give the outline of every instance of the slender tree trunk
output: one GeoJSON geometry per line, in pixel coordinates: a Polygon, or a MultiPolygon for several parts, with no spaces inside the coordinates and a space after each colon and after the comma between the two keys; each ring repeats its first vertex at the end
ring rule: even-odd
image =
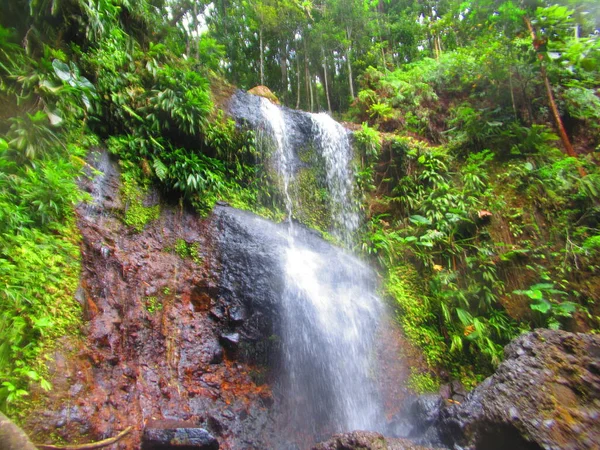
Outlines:
{"type": "MultiPolygon", "coordinates": [[[[558,110],[554,97],[551,84],[548,77],[542,53],[538,53],[538,58],[540,62],[540,71],[545,86],[548,102],[557,128],[562,142],[565,148],[566,152],[569,156],[577,158],[577,155],[574,150],[568,136],[558,110]]],[[[532,37],[534,48],[535,46],[537,51],[537,40],[535,31],[528,17],[524,15],[524,20],[532,37]]],[[[584,177],[586,174],[583,167],[579,166],[578,168],[580,176],[584,177]]]]}
{"type": "Polygon", "coordinates": [[[314,112],[314,99],[313,94],[311,74],[310,74],[308,58],[308,53],[306,40],[305,38],[303,42],[304,46],[305,68],[305,73],[307,89],[307,102],[309,99],[310,112],[314,112]]]}
{"type": "Polygon", "coordinates": [[[348,45],[346,55],[347,64],[349,80],[349,85],[350,95],[353,101],[355,97],[353,83],[353,76],[351,59],[352,51],[352,43],[351,38],[352,32],[350,28],[346,26],[346,36],[348,40],[348,45]]]}
{"type": "Polygon", "coordinates": [[[513,82],[512,77],[512,67],[509,67],[509,82],[511,98],[512,106],[515,118],[515,120],[518,120],[518,116],[515,99],[514,92],[513,82]]]}
{"type": "Polygon", "coordinates": [[[259,34],[260,56],[260,84],[264,86],[264,55],[263,36],[263,32],[262,25],[259,29],[259,34]]]}
{"type": "Polygon", "coordinates": [[[287,56],[287,45],[284,41],[280,50],[280,60],[282,80],[282,87],[283,97],[286,98],[289,91],[288,75],[287,56]]]}
{"type": "Polygon", "coordinates": [[[305,78],[306,100],[306,105],[308,110],[312,111],[312,93],[310,87],[310,73],[309,73],[307,61],[305,59],[305,78]]]}
{"type": "Polygon", "coordinates": [[[348,44],[346,52],[346,58],[348,71],[349,89],[351,98],[353,101],[355,97],[353,83],[353,76],[351,60],[352,47],[351,38],[351,31],[348,26],[346,29],[346,36],[348,40],[348,44]]]}
{"type": "Polygon", "coordinates": [[[312,77],[309,69],[308,74],[309,78],[310,98],[310,112],[314,112],[315,108],[315,103],[313,86],[312,77]]]}
{"type": "Polygon", "coordinates": [[[299,109],[300,105],[301,97],[301,80],[300,63],[300,59],[298,53],[296,49],[296,59],[297,85],[297,100],[295,109],[299,109]]]}
{"type": "Polygon", "coordinates": [[[329,88],[328,81],[327,60],[324,49],[325,48],[321,47],[323,60],[324,77],[324,81],[325,91],[328,109],[329,114],[331,115],[332,111],[329,92],[329,88]]]}
{"type": "Polygon", "coordinates": [[[347,50],[347,54],[346,58],[347,60],[348,74],[349,88],[351,99],[354,100],[355,96],[353,84],[353,76],[351,60],[351,50],[350,46],[347,50]]]}
{"type": "MultiPolygon", "coordinates": [[[[194,26],[194,31],[198,32],[198,16],[197,3],[194,3],[193,10],[194,17],[192,23],[194,26]]],[[[199,60],[199,43],[200,37],[199,35],[193,40],[195,47],[195,56],[196,60],[199,60]]]]}

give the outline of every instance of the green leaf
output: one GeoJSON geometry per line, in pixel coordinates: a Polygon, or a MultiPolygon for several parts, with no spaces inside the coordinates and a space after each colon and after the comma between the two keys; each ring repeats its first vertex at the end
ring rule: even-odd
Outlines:
{"type": "Polygon", "coordinates": [[[63,118],[59,115],[57,111],[55,112],[48,111],[47,113],[49,121],[53,126],[57,126],[59,125],[63,122],[63,118]]]}
{"type": "Polygon", "coordinates": [[[531,289],[524,292],[530,298],[533,300],[543,300],[543,294],[541,290],[537,289],[531,289]]]}
{"type": "Polygon", "coordinates": [[[50,382],[43,378],[40,379],[40,384],[43,390],[48,391],[52,390],[52,386],[50,382]]]}
{"type": "Polygon", "coordinates": [[[539,284],[532,285],[531,288],[533,290],[545,290],[552,289],[554,288],[554,284],[550,283],[537,283],[539,284]]]}
{"type": "Polygon", "coordinates": [[[559,315],[566,317],[571,317],[573,313],[577,311],[578,305],[575,303],[569,301],[565,301],[565,302],[558,303],[560,304],[554,306],[554,310],[558,316],[559,315]]]}
{"type": "Polygon", "coordinates": [[[417,225],[430,225],[432,224],[431,220],[423,216],[419,215],[412,215],[409,219],[411,222],[417,225]]]}
{"type": "Polygon", "coordinates": [[[456,312],[458,317],[463,326],[467,326],[473,323],[473,318],[470,313],[463,309],[457,307],[456,312]]]}
{"type": "Polygon", "coordinates": [[[159,180],[163,181],[167,178],[168,170],[164,163],[158,158],[154,158],[153,162],[153,166],[156,174],[159,179],[159,180]]]}
{"type": "Polygon", "coordinates": [[[544,299],[539,299],[537,303],[534,303],[530,304],[530,308],[533,310],[541,312],[543,314],[547,314],[552,308],[552,304],[548,301],[544,299]]]}
{"type": "Polygon", "coordinates": [[[57,59],[54,59],[52,63],[53,68],[55,73],[61,80],[69,82],[73,79],[71,71],[68,65],[57,59]]]}

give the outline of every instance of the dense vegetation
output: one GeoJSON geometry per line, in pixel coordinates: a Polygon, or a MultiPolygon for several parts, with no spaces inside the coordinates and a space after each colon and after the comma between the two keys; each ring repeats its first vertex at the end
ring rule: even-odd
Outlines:
{"type": "MultiPolygon", "coordinates": [[[[278,215],[276,187],[268,183],[250,131],[238,128],[215,106],[232,90],[225,80],[244,88],[267,84],[286,105],[314,111],[326,109],[361,126],[354,139],[361,154],[355,168],[367,215],[361,248],[377,260],[408,337],[422,348],[433,372],[445,369],[469,383],[488,373],[502,357],[502,345],[523,330],[540,325],[590,331],[598,330],[600,179],[598,168],[600,101],[600,6],[594,1],[535,2],[434,0],[423,2],[405,0],[245,1],[16,0],[0,5],[0,361],[2,410],[26,394],[30,382],[51,388],[44,376],[44,357],[60,336],[78,333],[81,311],[74,297],[80,271],[74,205],[86,198],[75,182],[86,170],[85,155],[104,146],[119,160],[123,171],[123,193],[128,208],[122,220],[136,232],[160,212],[143,206],[143,193],[153,186],[162,189],[165,198],[208,212],[218,198],[272,217],[278,215]]],[[[433,387],[432,379],[417,373],[419,387],[433,387]]]]}
{"type": "Polygon", "coordinates": [[[0,132],[0,228],[0,315],[0,401],[3,409],[27,394],[28,383],[35,382],[49,390],[50,384],[44,377],[45,357],[61,336],[76,334],[81,322],[81,309],[74,297],[79,277],[79,251],[74,206],[87,197],[77,187],[76,178],[87,173],[85,154],[103,144],[119,158],[123,173],[123,196],[128,206],[122,221],[136,231],[158,215],[159,209],[143,207],[143,195],[152,184],[161,187],[167,198],[180,199],[206,213],[219,197],[239,206],[260,209],[257,199],[265,184],[259,184],[259,164],[256,160],[252,132],[240,130],[215,107],[207,77],[214,77],[208,65],[201,65],[197,59],[180,56],[187,37],[169,24],[166,7],[143,2],[104,1],[94,2],[11,2],[0,7],[0,102],[2,106],[0,132]]]}

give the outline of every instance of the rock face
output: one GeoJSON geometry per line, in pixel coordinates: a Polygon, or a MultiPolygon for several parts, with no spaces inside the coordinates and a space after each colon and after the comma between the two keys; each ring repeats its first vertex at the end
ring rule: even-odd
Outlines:
{"type": "Polygon", "coordinates": [[[439,429],[445,442],[466,449],[497,449],[526,450],[549,449],[582,449],[600,448],[600,336],[548,330],[538,330],[517,338],[505,348],[505,360],[495,373],[470,393],[462,404],[442,408],[439,420],[439,429]]]}
{"type": "Polygon", "coordinates": [[[447,396],[422,396],[406,402],[397,422],[390,424],[390,434],[399,435],[412,441],[385,438],[377,433],[356,432],[339,435],[313,448],[316,450],[370,450],[420,448],[431,448],[412,446],[411,442],[440,447],[468,450],[549,450],[560,449],[579,450],[600,448],[600,336],[540,329],[517,338],[505,348],[505,360],[494,374],[466,396],[463,402],[449,401],[447,396]]]}
{"type": "MultiPolygon", "coordinates": [[[[81,340],[73,339],[58,343],[50,369],[50,380],[55,388],[48,393],[40,393],[39,399],[46,399],[38,413],[29,415],[24,427],[35,442],[51,443],[51,435],[70,443],[91,442],[111,437],[130,425],[134,429],[113,447],[117,449],[140,449],[145,425],[158,420],[184,421],[189,424],[187,431],[160,431],[163,437],[201,437],[203,429],[212,436],[202,448],[215,448],[212,438],[218,440],[221,449],[240,450],[269,448],[270,437],[275,433],[270,411],[274,401],[269,383],[269,367],[261,362],[270,352],[262,342],[269,342],[274,294],[257,278],[270,270],[258,238],[244,231],[238,223],[218,214],[206,219],[179,207],[163,203],[159,219],[147,224],[143,231],[135,232],[123,224],[121,218],[126,207],[120,199],[120,176],[116,166],[104,153],[91,163],[105,174],[83,183],[96,202],[78,207],[78,223],[81,234],[82,267],[81,284],[77,297],[84,307],[85,319],[81,340]],[[184,245],[198,255],[181,257],[176,250],[176,246],[184,245]],[[239,277],[243,262],[250,268],[246,277],[239,277]],[[256,294],[261,301],[251,302],[250,293],[256,294]],[[233,248],[224,250],[229,238],[233,248]]],[[[158,194],[150,193],[145,200],[147,206],[159,203],[158,194]]],[[[148,425],[148,433],[160,432],[148,425]]]]}

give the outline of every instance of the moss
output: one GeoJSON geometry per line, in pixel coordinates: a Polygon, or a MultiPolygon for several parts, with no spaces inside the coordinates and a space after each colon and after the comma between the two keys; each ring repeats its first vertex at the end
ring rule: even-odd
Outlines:
{"type": "Polygon", "coordinates": [[[200,245],[198,242],[190,243],[187,242],[183,239],[177,239],[175,245],[173,249],[175,253],[179,255],[183,259],[190,258],[194,263],[198,264],[202,264],[202,258],[200,255],[200,245]]]}
{"type": "Polygon", "coordinates": [[[151,315],[155,312],[160,311],[163,309],[163,305],[158,299],[156,296],[148,296],[150,297],[146,297],[144,302],[145,304],[146,309],[151,315]]]}
{"type": "Polygon", "coordinates": [[[398,309],[397,317],[408,339],[417,345],[423,350],[426,362],[431,367],[439,366],[445,362],[445,356],[448,351],[444,338],[435,327],[436,317],[427,298],[419,287],[416,270],[410,264],[403,264],[390,270],[385,285],[386,290],[393,298],[398,309]]]}
{"type": "Polygon", "coordinates": [[[440,386],[440,380],[429,373],[423,373],[415,372],[411,371],[411,374],[409,378],[408,383],[409,388],[418,394],[422,394],[426,393],[437,392],[440,386]]]}
{"type": "Polygon", "coordinates": [[[158,219],[160,212],[160,205],[150,206],[144,206],[143,200],[147,194],[147,187],[140,185],[133,176],[125,173],[122,178],[123,182],[121,192],[122,197],[125,204],[125,213],[122,221],[128,226],[132,227],[136,232],[141,232],[150,221],[158,219]]]}
{"type": "Polygon", "coordinates": [[[313,168],[302,168],[295,177],[293,188],[297,193],[294,197],[298,199],[297,203],[294,208],[295,218],[305,225],[316,229],[322,232],[329,229],[331,225],[331,212],[329,206],[329,196],[325,187],[321,185],[317,177],[317,171],[313,168]]]}

